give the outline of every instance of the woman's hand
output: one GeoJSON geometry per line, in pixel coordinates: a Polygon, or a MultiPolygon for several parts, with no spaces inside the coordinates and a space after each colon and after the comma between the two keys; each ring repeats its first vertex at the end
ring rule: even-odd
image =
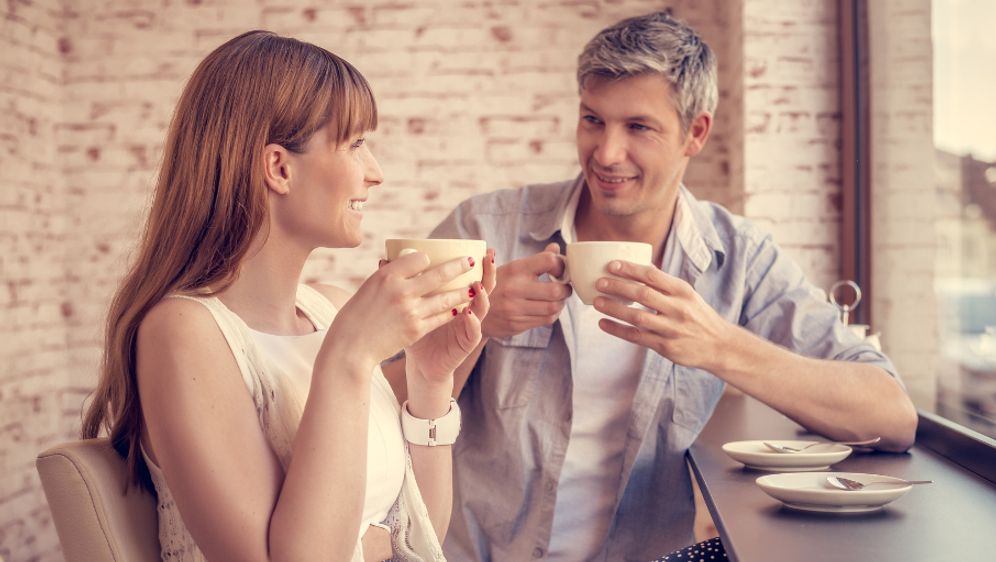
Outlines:
{"type": "Polygon", "coordinates": [[[429,259],[424,253],[416,252],[398,258],[384,265],[364,282],[355,294],[339,311],[320,352],[319,359],[330,349],[336,348],[346,357],[374,365],[401,349],[409,346],[427,334],[453,320],[453,311],[461,308],[472,299],[466,289],[428,296],[453,279],[471,269],[471,258],[460,258],[429,268],[429,259]]]}
{"type": "Polygon", "coordinates": [[[496,267],[494,263],[494,250],[489,248],[484,259],[482,282],[475,283],[465,290],[472,303],[463,310],[455,309],[449,313],[453,316],[451,321],[434,330],[406,348],[407,372],[419,374],[428,384],[446,383],[454,371],[480,343],[482,336],[481,325],[490,310],[489,294],[494,290],[496,281],[496,267]]]}

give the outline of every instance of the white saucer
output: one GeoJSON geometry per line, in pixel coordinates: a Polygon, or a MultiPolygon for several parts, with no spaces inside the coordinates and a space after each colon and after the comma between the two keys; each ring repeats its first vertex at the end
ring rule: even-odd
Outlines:
{"type": "Polygon", "coordinates": [[[801,472],[761,476],[755,482],[767,494],[781,501],[788,507],[799,510],[818,512],[841,513],[859,513],[875,511],[904,495],[911,489],[911,485],[872,486],[862,490],[854,491],[842,490],[832,487],[825,478],[830,475],[837,475],[864,483],[883,481],[903,482],[893,477],[875,474],[838,472],[801,472]]]}
{"type": "Polygon", "coordinates": [[[811,444],[813,440],[770,440],[737,441],[724,444],[722,448],[727,455],[751,468],[776,472],[791,472],[827,470],[829,466],[846,458],[852,451],[851,447],[835,444],[821,444],[799,453],[782,453],[774,451],[764,445],[764,442],[798,448],[811,444]]]}
{"type": "Polygon", "coordinates": [[[802,472],[825,471],[830,470],[830,465],[808,466],[802,466],[798,467],[794,466],[758,466],[750,464],[744,464],[746,468],[762,471],[780,473],[802,472]]]}

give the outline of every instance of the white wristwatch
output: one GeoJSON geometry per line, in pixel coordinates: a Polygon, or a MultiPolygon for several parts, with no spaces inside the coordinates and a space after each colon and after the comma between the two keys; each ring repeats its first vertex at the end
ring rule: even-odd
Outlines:
{"type": "Polygon", "coordinates": [[[404,437],[411,444],[430,447],[452,445],[455,441],[460,432],[461,424],[461,413],[456,401],[451,398],[449,411],[441,417],[433,419],[423,419],[414,417],[408,410],[407,401],[402,405],[402,413],[401,418],[404,437]]]}

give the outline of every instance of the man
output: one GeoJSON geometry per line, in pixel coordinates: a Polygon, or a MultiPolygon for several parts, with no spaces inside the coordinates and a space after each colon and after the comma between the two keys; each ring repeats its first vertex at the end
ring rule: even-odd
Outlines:
{"type": "Polygon", "coordinates": [[[649,560],[692,542],[693,499],[684,455],[712,413],[726,382],[773,407],[812,430],[838,440],[882,436],[881,448],[902,451],[913,443],[917,415],[888,359],[852,335],[839,321],[836,312],[767,235],[717,205],[697,201],[681,184],[688,160],[701,152],[708,138],[717,101],[716,62],[708,46],[691,29],[662,12],[619,22],[591,39],[579,59],[580,108],[576,142],[582,172],[575,180],[480,195],[462,203],[432,234],[433,238],[485,238],[502,260],[484,329],[487,343],[458,376],[468,377],[460,395],[464,430],[454,449],[455,509],[445,548],[451,560],[649,560]],[[561,274],[562,264],[555,256],[569,241],[620,240],[648,242],[654,247],[655,267],[615,261],[608,269],[622,279],[603,279],[598,289],[643,305],[628,307],[604,296],[587,308],[565,287],[543,277],[561,274]]]}

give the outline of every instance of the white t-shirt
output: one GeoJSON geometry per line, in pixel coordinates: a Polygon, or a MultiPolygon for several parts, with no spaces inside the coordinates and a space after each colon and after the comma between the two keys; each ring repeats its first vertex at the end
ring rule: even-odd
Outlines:
{"type": "MultiPolygon", "coordinates": [[[[562,314],[569,314],[574,333],[565,334],[572,361],[573,392],[572,425],[563,467],[559,479],[549,549],[548,560],[577,562],[597,556],[604,542],[613,516],[622,468],[626,433],[630,418],[632,402],[640,377],[646,353],[645,348],[607,334],[598,327],[598,320],[606,316],[584,304],[572,293],[562,314]]],[[[573,222],[581,189],[577,190],[569,204],[561,231],[568,244],[577,238],[573,222]]]]}

